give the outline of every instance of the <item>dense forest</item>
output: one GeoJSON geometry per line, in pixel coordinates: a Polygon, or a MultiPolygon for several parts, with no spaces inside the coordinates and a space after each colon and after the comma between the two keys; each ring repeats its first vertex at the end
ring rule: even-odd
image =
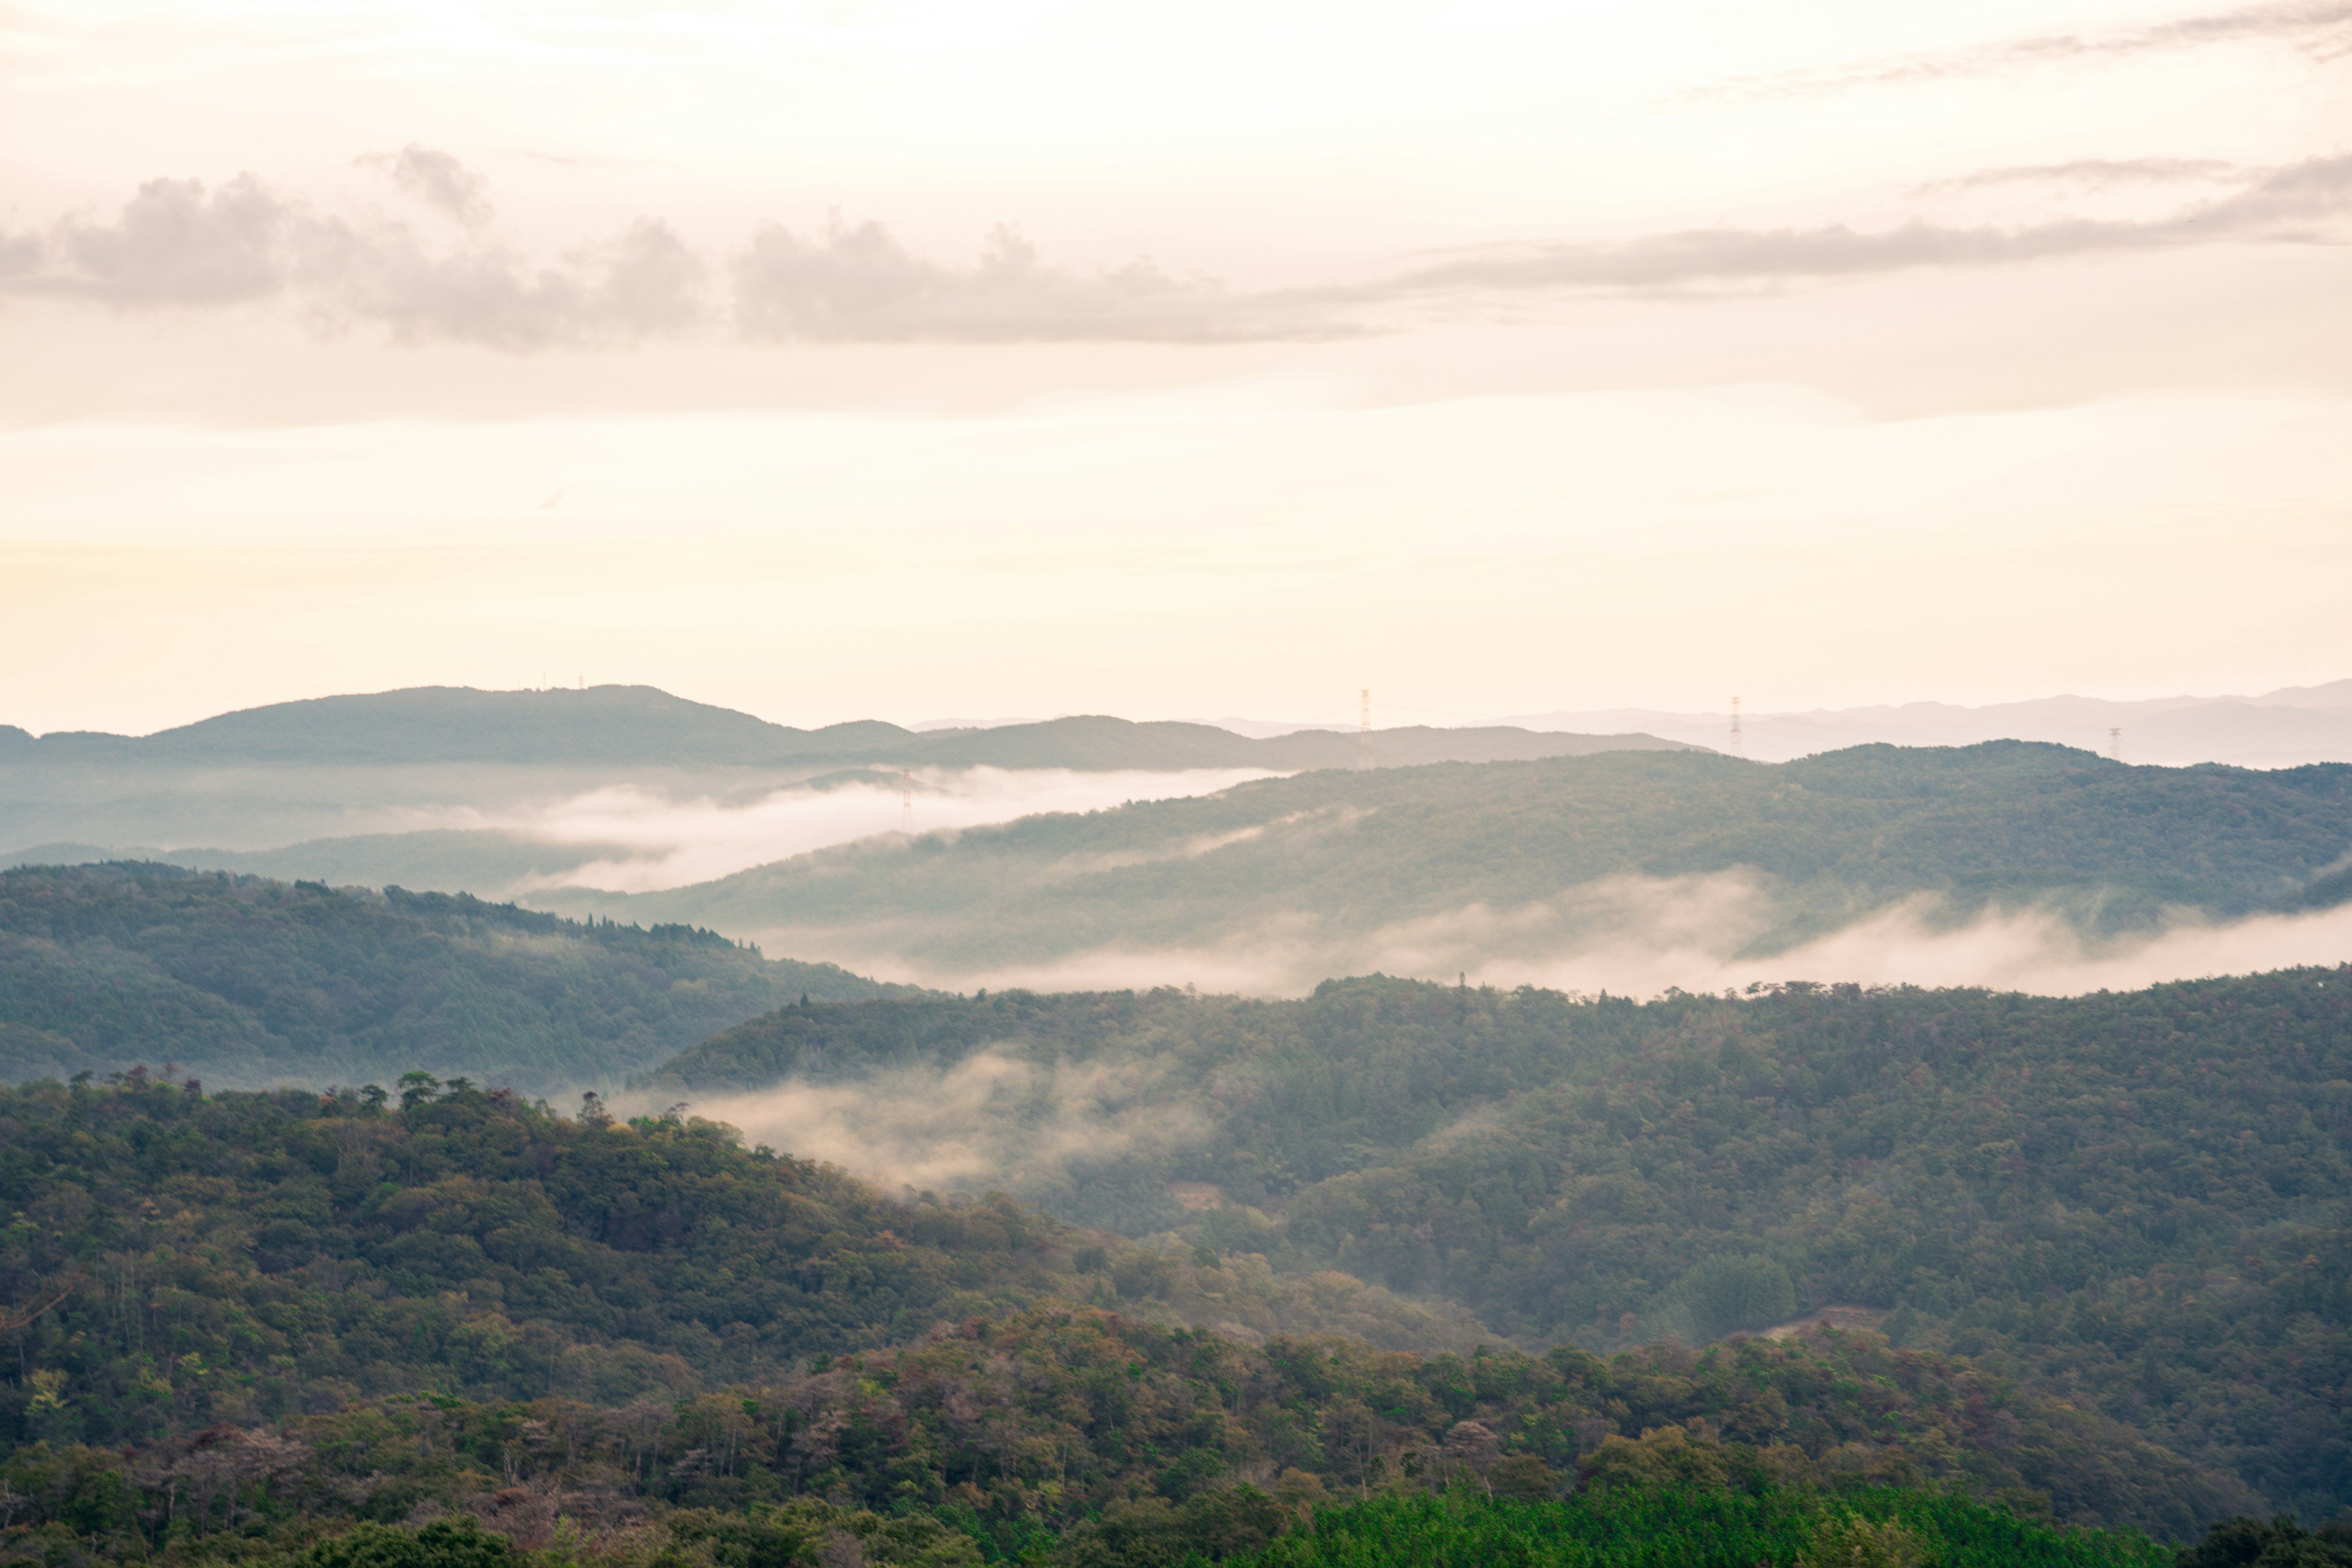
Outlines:
{"type": "Polygon", "coordinates": [[[1598,1356],[1572,1347],[1422,1354],[1317,1334],[1238,1337],[1185,1324],[1235,1271],[1210,1251],[1171,1256],[1064,1226],[1008,1199],[885,1198],[845,1175],[737,1142],[690,1117],[614,1120],[591,1100],[577,1118],[417,1073],[392,1092],[205,1094],[133,1076],[110,1086],[38,1084],[0,1093],[0,1290],[20,1309],[4,1321],[16,1374],[0,1396],[0,1557],[52,1563],[300,1552],[316,1567],[530,1548],[718,1565],[1034,1558],[1116,1565],[1268,1550],[1314,1523],[1318,1552],[1399,1531],[1503,1529],[1480,1509],[1526,1504],[1523,1525],[1570,1543],[1611,1507],[1744,1521],[1726,1540],[1780,1542],[1778,1560],[1863,1515],[1908,1521],[1926,1540],[2024,1542],[2049,1562],[2158,1562],[2128,1538],[2067,1536],[2031,1521],[2135,1527],[2179,1540],[2256,1503],[2248,1489],[2129,1431],[1949,1357],[1837,1331],[1598,1356]]]}
{"type": "Polygon", "coordinates": [[[1474,963],[1569,952],[1580,942],[1696,919],[1723,952],[1770,952],[1906,901],[1929,898],[1938,919],[2030,906],[2060,911],[2093,935],[2150,928],[2190,907],[2218,917],[2305,907],[2352,895],[2340,861],[2352,839],[2352,765],[2271,771],[2131,767],[2057,745],[1992,742],[1958,750],[1864,746],[1769,767],[1706,752],[1624,752],[1543,761],[1316,773],[1084,815],[1048,815],[958,834],[841,846],[691,888],[630,897],[570,889],[546,894],[546,907],[641,920],[689,920],[735,932],[791,932],[797,951],[902,959],[946,974],[1087,953],[1177,948],[1245,966],[1293,949],[1321,975],[1387,967],[1403,952],[1433,967],[1459,949],[1474,963]]]}
{"type": "Polygon", "coordinates": [[[767,960],[703,929],[585,923],[447,895],[356,892],[123,866],[0,875],[0,1037],[38,1079],[0,1092],[0,1563],[214,1563],[311,1568],[847,1568],[872,1563],[2352,1563],[2352,1533],[2301,1527],[2352,1509],[2352,969],[2297,971],[2071,998],[1796,984],[1652,1001],[1360,977],[1274,1003],[1173,991],[942,995],[767,960]],[[594,1050],[630,1090],[560,1114],[531,1094],[594,1050]],[[186,1064],[242,1059],[307,1087],[226,1091],[186,1064]],[[845,1146],[863,1169],[951,1172],[887,1189],[804,1154],[845,1146]]]}
{"type": "Polygon", "coordinates": [[[656,1074],[655,1086],[785,1138],[795,1100],[742,1092],[782,1081],[871,1083],[896,1106],[950,1101],[959,1140],[994,1153],[1006,1189],[1076,1221],[1269,1260],[1278,1271],[1331,1268],[1467,1307],[1502,1336],[1610,1350],[1664,1336],[1698,1343],[1836,1304],[1877,1309],[1896,1342],[1958,1351],[2093,1405],[2288,1504],[2326,1516],[2352,1499],[2352,970],[2310,970],[2063,999],[1961,991],[1790,986],[1736,998],[1677,995],[1648,1004],[1370,979],[1330,984],[1298,1003],[1154,993],[934,998],[784,1011],[723,1034],[656,1074]],[[1160,1135],[1074,1145],[1042,1134],[1066,1127],[1071,1106],[1031,1091],[1050,1078],[1088,1083],[1087,1108],[1109,1128],[1140,1113],[1160,1135]],[[955,1085],[959,1052],[1032,1066],[1006,1092],[962,1099],[921,1085],[955,1085]]]}
{"type": "Polygon", "coordinates": [[[415,1068],[536,1090],[616,1083],[727,1025],[805,994],[828,1001],[885,995],[892,990],[829,965],[772,961],[704,930],[580,922],[465,897],[279,884],[149,865],[0,870],[0,1080],[172,1063],[184,1075],[230,1086],[391,1078],[415,1068]]]}

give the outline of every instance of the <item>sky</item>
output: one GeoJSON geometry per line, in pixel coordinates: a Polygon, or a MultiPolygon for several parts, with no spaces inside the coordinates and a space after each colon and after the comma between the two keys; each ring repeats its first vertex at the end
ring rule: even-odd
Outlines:
{"type": "Polygon", "coordinates": [[[1349,719],[1366,687],[1383,722],[1615,706],[1773,708],[2260,690],[2352,674],[2352,4],[1581,4],[1080,5],[1058,0],[824,0],[812,5],[6,0],[0,26],[0,723],[142,731],[261,701],[412,685],[641,681],[791,723],[996,712],[1349,719]]]}

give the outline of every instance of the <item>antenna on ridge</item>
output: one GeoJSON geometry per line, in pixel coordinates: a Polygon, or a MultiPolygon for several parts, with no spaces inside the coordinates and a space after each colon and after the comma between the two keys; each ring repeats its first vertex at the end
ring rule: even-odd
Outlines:
{"type": "Polygon", "coordinates": [[[1370,689],[1361,689],[1359,738],[1359,745],[1355,766],[1358,771],[1370,770],[1375,766],[1372,747],[1370,700],[1370,689]]]}
{"type": "Polygon", "coordinates": [[[1731,755],[1744,759],[1744,735],[1741,710],[1741,699],[1735,695],[1731,700],[1731,711],[1729,731],[1729,742],[1731,755]]]}
{"type": "Polygon", "coordinates": [[[2110,759],[2121,763],[2120,738],[2123,731],[2121,727],[2110,727],[2108,731],[2110,742],[2110,759]]]}
{"type": "Polygon", "coordinates": [[[914,829],[914,819],[910,769],[901,769],[901,831],[911,837],[914,829]]]}

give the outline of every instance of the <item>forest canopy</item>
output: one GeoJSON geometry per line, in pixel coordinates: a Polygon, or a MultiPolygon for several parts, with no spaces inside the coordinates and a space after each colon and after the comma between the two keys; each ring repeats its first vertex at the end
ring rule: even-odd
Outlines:
{"type": "Polygon", "coordinates": [[[1789,985],[1734,998],[1677,994],[1650,1003],[1367,979],[1331,983],[1295,1003],[1201,997],[1180,992],[987,995],[789,1009],[724,1033],[652,1076],[658,1092],[717,1106],[782,1140],[803,1097],[760,1092],[784,1084],[858,1087],[932,1134],[992,1152],[992,1181],[1069,1219],[1225,1254],[1264,1255],[1277,1270],[1335,1269],[1471,1310],[1500,1337],[1610,1351],[1664,1337],[1696,1343],[1835,1306],[1861,1309],[1901,1344],[1959,1351],[2087,1404],[2289,1504],[2326,1517],[2352,1490],[2352,969],[2298,971],[2063,999],[1959,990],[1789,985]],[[957,1098],[971,1060],[990,1064],[992,1092],[957,1098]],[[1073,1139],[1074,1105],[1118,1138],[1073,1139]],[[1092,1085],[1074,1101],[1034,1086],[1092,1085]]]}
{"type": "Polygon", "coordinates": [[[893,990],[830,965],[772,961],[704,929],[578,921],[458,895],[345,889],[191,872],[172,866],[121,865],[0,870],[0,1080],[173,1063],[189,1074],[224,1086],[385,1079],[415,1068],[537,1091],[617,1082],[724,1026],[804,994],[825,1001],[885,995],[893,990]]]}
{"type": "Polygon", "coordinates": [[[1892,1485],[2181,1538],[2257,1502],[2249,1489],[2128,1430],[1950,1358],[1836,1331],[1701,1350],[1390,1352],[1328,1334],[1235,1335],[1186,1323],[1239,1281],[1235,1259],[1160,1254],[1065,1227],[1009,1200],[887,1199],[844,1175],[754,1149],[692,1119],[557,1117],[512,1097],[416,1075],[398,1095],[200,1094],[131,1077],[110,1087],[37,1085],[0,1093],[0,1291],[40,1309],[8,1330],[25,1373],[0,1396],[0,1477],[37,1546],[123,1557],[168,1544],[467,1511],[524,1541],[545,1541],[558,1516],[600,1530],[695,1510],[739,1519],[817,1504],[818,1534],[858,1510],[1017,1557],[1034,1546],[1128,1563],[1118,1532],[1265,1544],[1293,1510],[1334,1498],[1454,1489],[1519,1498],[1659,1487],[1819,1497],[1892,1485]]]}

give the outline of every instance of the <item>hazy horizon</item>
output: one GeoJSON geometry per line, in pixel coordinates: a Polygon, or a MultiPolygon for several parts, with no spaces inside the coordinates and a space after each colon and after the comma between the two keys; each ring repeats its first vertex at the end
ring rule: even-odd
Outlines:
{"type": "Polygon", "coordinates": [[[880,712],[1350,715],[1366,685],[1390,717],[1637,708],[1789,711],[1889,701],[2260,690],[2337,679],[2352,663],[2339,587],[2352,562],[2352,292],[2345,288],[2352,167],[2340,5],[2138,3],[1895,10],[1824,0],[1767,14],[1715,1],[1422,14],[1302,4],[1144,16],[1034,1],[740,5],[293,8],[37,1],[0,25],[0,354],[30,367],[0,388],[0,567],[16,591],[0,637],[0,722],[134,731],[326,689],[641,680],[804,725],[880,712]]]}
{"type": "MultiPolygon", "coordinates": [[[[1941,713],[1975,715],[2069,703],[2143,710],[2151,714],[2202,703],[2234,702],[2352,710],[2352,677],[2262,690],[2178,691],[2123,697],[2086,691],[2039,691],[1979,702],[1962,702],[1934,694],[1874,702],[1774,710],[1743,699],[1738,710],[1748,724],[1776,720],[1941,713]]],[[[1139,723],[1168,721],[1212,726],[1255,739],[1310,730],[1354,731],[1366,707],[1355,702],[1309,716],[1174,713],[1166,715],[1077,710],[983,717],[934,717],[911,720],[863,711],[817,721],[800,710],[738,710],[767,722],[802,730],[868,720],[894,724],[917,735],[951,729],[982,730],[1046,723],[1075,717],[1107,716],[1139,723]]],[[[1423,726],[1443,729],[1503,726],[1556,730],[1577,719],[1612,722],[1643,717],[1660,717],[1715,723],[1727,740],[1734,707],[1663,707],[1606,702],[1574,710],[1475,713],[1391,706],[1384,701],[1369,705],[1372,731],[1423,726]]],[[[37,738],[54,734],[123,734],[138,739],[229,714],[309,701],[383,694],[376,691],[311,691],[269,701],[195,711],[144,731],[112,731],[94,722],[65,723],[47,731],[25,725],[0,713],[0,728],[16,727],[37,738]]],[[[574,689],[559,684],[475,689],[457,685],[452,689],[522,693],[574,689]]],[[[687,693],[665,693],[716,708],[728,705],[687,693]]],[[[421,687],[397,687],[386,691],[427,689],[421,687]]],[[[621,686],[646,686],[644,682],[612,682],[621,686]]]]}

